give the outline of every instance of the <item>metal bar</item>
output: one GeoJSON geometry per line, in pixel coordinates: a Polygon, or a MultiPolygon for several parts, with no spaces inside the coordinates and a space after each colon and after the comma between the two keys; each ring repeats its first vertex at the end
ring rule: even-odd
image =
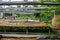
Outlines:
{"type": "Polygon", "coordinates": [[[0,10],[7,10],[7,9],[11,10],[15,9],[13,10],[24,10],[22,9],[31,10],[43,10],[41,9],[45,10],[47,8],[45,7],[31,7],[23,8],[25,7],[15,8],[12,7],[8,8],[0,8],[0,10]]]}
{"type": "Polygon", "coordinates": [[[0,5],[60,5],[60,2],[35,2],[27,1],[29,2],[19,1],[15,1],[13,2],[0,2],[0,5]]]}

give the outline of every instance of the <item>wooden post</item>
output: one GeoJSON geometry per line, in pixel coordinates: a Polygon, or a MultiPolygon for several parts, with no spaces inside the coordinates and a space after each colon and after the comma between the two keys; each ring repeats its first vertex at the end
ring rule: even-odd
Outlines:
{"type": "MultiPolygon", "coordinates": [[[[50,26],[49,28],[49,37],[50,35],[50,26]]],[[[50,38],[49,40],[51,40],[50,38]]]]}
{"type": "Polygon", "coordinates": [[[4,28],[3,26],[4,34],[6,31],[5,26],[4,28]]]}
{"type": "Polygon", "coordinates": [[[26,33],[28,36],[28,27],[26,27],[26,33]]]}

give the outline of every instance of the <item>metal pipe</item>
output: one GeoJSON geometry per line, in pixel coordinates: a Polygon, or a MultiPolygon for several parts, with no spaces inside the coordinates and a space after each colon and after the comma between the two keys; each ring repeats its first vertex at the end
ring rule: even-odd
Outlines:
{"type": "Polygon", "coordinates": [[[29,2],[19,1],[15,1],[13,2],[0,2],[0,5],[60,5],[60,2],[33,2],[27,1],[29,2]]]}

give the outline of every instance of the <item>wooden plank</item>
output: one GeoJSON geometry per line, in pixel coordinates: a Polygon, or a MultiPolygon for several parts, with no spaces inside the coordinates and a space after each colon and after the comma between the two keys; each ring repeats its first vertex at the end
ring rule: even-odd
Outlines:
{"type": "Polygon", "coordinates": [[[18,38],[3,38],[0,40],[21,40],[18,38]]]}
{"type": "Polygon", "coordinates": [[[36,38],[3,38],[0,40],[36,40],[36,38]]]}
{"type": "Polygon", "coordinates": [[[44,23],[36,22],[38,23],[33,22],[35,23],[23,23],[23,24],[19,22],[20,23],[11,23],[3,21],[1,21],[0,24],[0,26],[23,26],[27,27],[34,26],[46,26],[46,24],[44,23]]]}

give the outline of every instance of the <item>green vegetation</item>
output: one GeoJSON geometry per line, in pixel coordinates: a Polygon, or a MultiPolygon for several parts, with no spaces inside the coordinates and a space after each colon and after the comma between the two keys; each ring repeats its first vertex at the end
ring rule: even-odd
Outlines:
{"type": "MultiPolygon", "coordinates": [[[[56,15],[60,15],[60,6],[58,6],[52,5],[54,6],[46,5],[32,5],[35,7],[43,7],[44,8],[45,7],[47,9],[43,10],[38,10],[38,9],[35,11],[42,11],[40,13],[30,14],[16,14],[16,19],[21,20],[21,19],[25,20],[29,19],[40,20],[38,21],[43,22],[47,24],[48,26],[48,24],[52,25],[52,18],[54,17],[54,13],[56,15]]],[[[38,27],[32,27],[27,29],[29,30],[27,31],[31,32],[44,33],[44,34],[49,33],[50,30],[51,34],[53,34],[58,35],[58,31],[53,29],[49,27],[43,27],[45,28],[41,27],[40,28],[38,27]]],[[[5,27],[6,32],[25,32],[26,30],[26,28],[22,27],[18,27],[13,29],[12,27],[5,27]]],[[[41,2],[60,2],[60,0],[38,0],[41,2]]],[[[10,14],[5,14],[4,17],[8,17],[12,15],[10,14]]],[[[18,24],[24,24],[26,22],[15,22],[18,24]]],[[[0,31],[3,32],[4,30],[4,28],[2,27],[0,27],[0,31]]],[[[60,18],[57,19],[58,24],[60,24],[60,18]]],[[[19,4],[18,6],[20,6],[19,4]]]]}
{"type": "Polygon", "coordinates": [[[4,18],[11,16],[12,16],[12,14],[6,13],[2,16],[4,16],[4,18]]]}
{"type": "Polygon", "coordinates": [[[16,19],[24,19],[22,20],[26,19],[24,20],[31,19],[35,19],[35,16],[32,14],[33,15],[29,14],[16,14],[16,19]]]}
{"type": "MultiPolygon", "coordinates": [[[[35,33],[39,34],[38,33],[48,34],[49,36],[49,32],[51,34],[58,35],[58,31],[51,28],[47,26],[48,27],[30,27],[28,28],[28,32],[35,33]]],[[[4,32],[4,29],[6,33],[7,32],[26,32],[26,28],[24,27],[5,27],[5,30],[3,27],[0,27],[0,32],[4,32]]]]}
{"type": "Polygon", "coordinates": [[[38,1],[45,2],[60,2],[60,0],[40,0],[38,1]]]}
{"type": "Polygon", "coordinates": [[[41,13],[37,14],[36,15],[36,16],[39,20],[44,22],[47,23],[51,24],[52,23],[52,19],[54,16],[55,15],[60,15],[60,6],[49,6],[43,5],[38,7],[46,7],[46,9],[41,11],[40,9],[41,13]]]}
{"type": "Polygon", "coordinates": [[[57,23],[60,24],[60,17],[58,18],[57,19],[57,23]]]}

